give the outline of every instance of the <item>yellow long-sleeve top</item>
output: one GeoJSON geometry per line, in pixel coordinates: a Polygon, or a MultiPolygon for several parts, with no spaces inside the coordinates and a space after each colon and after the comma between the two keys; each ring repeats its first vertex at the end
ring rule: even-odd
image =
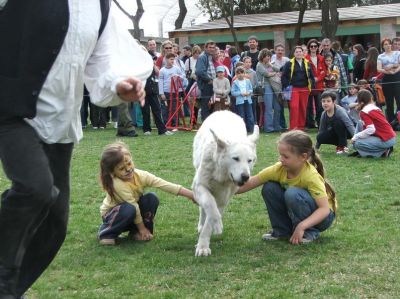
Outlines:
{"type": "Polygon", "coordinates": [[[260,171],[257,175],[262,183],[270,181],[276,182],[280,184],[282,188],[286,189],[291,186],[301,188],[307,190],[313,198],[316,201],[324,198],[328,198],[329,205],[330,209],[334,210],[334,207],[337,208],[337,203],[335,199],[327,196],[325,185],[325,181],[323,177],[319,174],[315,167],[308,162],[306,162],[298,176],[294,178],[290,179],[287,178],[287,173],[286,169],[282,165],[280,161],[274,165],[266,168],[260,171]]]}
{"type": "Polygon", "coordinates": [[[124,181],[116,177],[113,178],[113,183],[115,191],[114,197],[111,197],[108,193],[100,208],[101,216],[104,216],[109,210],[122,203],[127,202],[136,207],[136,216],[134,222],[136,224],[143,222],[138,204],[139,198],[143,195],[145,187],[155,187],[167,192],[177,195],[182,187],[181,185],[174,184],[166,181],[146,171],[135,169],[133,177],[130,181],[124,181]]]}

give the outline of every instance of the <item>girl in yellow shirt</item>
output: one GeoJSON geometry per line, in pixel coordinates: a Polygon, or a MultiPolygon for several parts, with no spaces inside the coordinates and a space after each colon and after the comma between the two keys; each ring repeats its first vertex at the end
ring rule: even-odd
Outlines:
{"type": "Polygon", "coordinates": [[[278,144],[278,149],[280,156],[279,162],[272,166],[266,168],[256,175],[251,177],[248,182],[239,189],[238,193],[242,193],[262,185],[262,195],[266,205],[273,230],[263,235],[263,240],[275,240],[288,237],[292,244],[308,243],[318,238],[321,232],[327,229],[334,220],[337,207],[334,190],[325,180],[322,162],[316,152],[311,139],[305,132],[294,130],[281,135],[278,144]]]}
{"type": "Polygon", "coordinates": [[[103,221],[98,234],[101,245],[115,245],[117,237],[123,232],[129,231],[132,238],[136,240],[149,240],[153,239],[153,222],[157,209],[159,203],[159,199],[155,193],[144,193],[145,187],[154,187],[173,194],[184,196],[194,201],[193,192],[179,185],[174,184],[157,177],[149,172],[141,170],[135,168],[133,163],[131,154],[125,144],[121,142],[117,142],[106,146],[101,156],[100,167],[101,172],[100,176],[102,185],[107,194],[100,208],[100,212],[103,221]]]}

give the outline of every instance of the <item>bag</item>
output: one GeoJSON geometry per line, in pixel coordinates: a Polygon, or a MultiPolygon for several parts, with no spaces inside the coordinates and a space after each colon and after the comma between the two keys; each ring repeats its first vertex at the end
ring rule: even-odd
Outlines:
{"type": "Polygon", "coordinates": [[[377,102],[380,106],[384,106],[385,104],[385,98],[381,84],[375,82],[374,87],[376,91],[376,98],[377,102]]]}
{"type": "Polygon", "coordinates": [[[258,96],[263,96],[265,92],[264,87],[260,85],[257,85],[254,90],[253,93],[253,95],[258,96]]]}
{"type": "Polygon", "coordinates": [[[283,89],[282,94],[284,100],[289,101],[291,100],[292,90],[292,85],[289,85],[283,89]]]}
{"type": "Polygon", "coordinates": [[[158,95],[159,92],[158,83],[155,78],[151,76],[146,81],[145,90],[146,94],[151,95],[158,95]]]}

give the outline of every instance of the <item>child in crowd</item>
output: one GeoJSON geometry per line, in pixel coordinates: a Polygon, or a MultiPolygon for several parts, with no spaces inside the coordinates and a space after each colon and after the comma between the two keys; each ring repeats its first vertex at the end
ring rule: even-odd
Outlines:
{"type": "Polygon", "coordinates": [[[252,100],[251,96],[253,91],[253,88],[250,80],[245,78],[245,69],[242,67],[237,67],[235,71],[237,79],[233,82],[232,87],[231,94],[236,97],[236,105],[235,110],[238,115],[242,117],[246,125],[247,133],[253,133],[254,127],[254,118],[252,106],[252,100]]]}
{"type": "Polygon", "coordinates": [[[101,157],[100,166],[100,174],[102,186],[107,194],[100,208],[100,211],[103,222],[99,230],[98,236],[101,245],[115,245],[118,237],[122,232],[129,231],[129,235],[132,239],[145,241],[153,239],[153,222],[157,209],[159,203],[159,199],[155,193],[144,193],[145,188],[150,187],[154,187],[173,194],[184,196],[194,201],[194,199],[192,191],[180,186],[161,179],[146,171],[136,169],[132,160],[132,156],[125,144],[121,142],[116,142],[105,147],[101,157]]]}
{"type": "Polygon", "coordinates": [[[331,90],[333,89],[336,93],[340,87],[339,84],[340,80],[340,75],[338,67],[333,64],[333,57],[332,53],[329,52],[324,55],[324,59],[327,71],[327,73],[324,79],[324,84],[325,90],[331,90]]]}
{"type": "Polygon", "coordinates": [[[393,147],[396,142],[396,135],[391,126],[386,119],[380,108],[377,107],[374,103],[373,96],[370,91],[365,89],[359,91],[357,99],[358,104],[357,108],[360,112],[360,117],[362,121],[363,125],[362,131],[356,133],[352,139],[353,146],[356,151],[349,156],[374,157],[389,157],[393,151],[393,147]]]}
{"type": "MultiPolygon", "coordinates": [[[[257,76],[256,71],[252,69],[252,58],[248,56],[244,56],[242,59],[244,66],[246,78],[248,78],[250,81],[252,85],[253,89],[258,84],[258,80],[257,76]]],[[[252,104],[253,112],[255,123],[257,123],[259,118],[257,118],[257,106],[256,108],[257,102],[257,95],[254,95],[254,92],[252,95],[252,104]]]]}
{"type": "Polygon", "coordinates": [[[278,142],[278,149],[280,156],[279,162],[274,165],[264,169],[256,175],[251,177],[248,182],[239,189],[238,193],[242,193],[262,185],[262,195],[267,208],[272,227],[271,231],[263,235],[263,240],[270,241],[288,237],[292,244],[308,243],[318,238],[321,232],[329,228],[335,218],[337,206],[334,189],[325,181],[323,164],[313,146],[311,138],[304,132],[297,129],[289,132],[282,134],[278,142]]]}
{"type": "Polygon", "coordinates": [[[347,143],[347,139],[353,137],[355,130],[354,126],[345,109],[338,105],[336,105],[336,92],[326,91],[321,94],[321,101],[324,112],[322,113],[320,121],[319,131],[316,138],[317,142],[316,147],[318,150],[321,144],[329,144],[336,145],[336,154],[341,154],[348,152],[347,143]]]}
{"type": "Polygon", "coordinates": [[[213,79],[213,88],[214,94],[212,102],[214,103],[214,111],[225,110],[229,108],[230,102],[229,97],[230,89],[230,84],[229,80],[225,77],[225,67],[223,66],[218,66],[216,69],[217,78],[213,79]]]}
{"type": "Polygon", "coordinates": [[[349,86],[348,91],[348,95],[347,95],[341,99],[340,104],[346,111],[355,126],[359,123],[360,119],[359,112],[356,108],[357,104],[357,95],[360,87],[353,83],[352,82],[349,86]]]}
{"type": "MultiPolygon", "coordinates": [[[[170,108],[171,113],[175,113],[177,103],[176,98],[177,95],[171,90],[171,79],[179,77],[182,81],[183,88],[187,85],[187,81],[184,73],[181,68],[174,65],[175,59],[175,54],[169,53],[165,55],[166,63],[165,67],[162,67],[159,73],[159,94],[161,98],[161,107],[163,120],[165,124],[171,116],[167,109],[171,96],[172,98],[172,108],[170,108]]],[[[173,120],[171,125],[173,126],[177,125],[178,117],[177,113],[173,120]]],[[[180,87],[179,93],[184,92],[180,87]]],[[[178,87],[177,83],[175,87],[178,87]]]]}

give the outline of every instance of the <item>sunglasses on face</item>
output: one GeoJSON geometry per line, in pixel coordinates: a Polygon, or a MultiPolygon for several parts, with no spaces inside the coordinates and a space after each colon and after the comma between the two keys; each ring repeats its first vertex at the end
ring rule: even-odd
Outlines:
{"type": "Polygon", "coordinates": [[[164,47],[164,49],[172,49],[172,47],[164,47]]]}
{"type": "Polygon", "coordinates": [[[318,45],[310,45],[310,48],[318,48],[318,45]]]}

